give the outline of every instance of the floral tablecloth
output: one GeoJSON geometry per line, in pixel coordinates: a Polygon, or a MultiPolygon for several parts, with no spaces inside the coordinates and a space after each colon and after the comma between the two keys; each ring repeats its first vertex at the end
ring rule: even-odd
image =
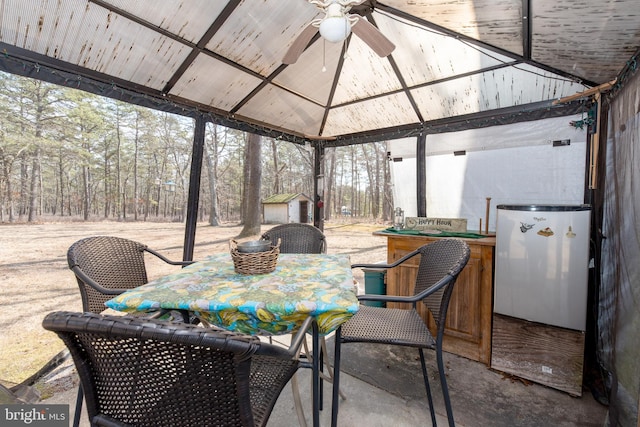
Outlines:
{"type": "Polygon", "coordinates": [[[231,256],[226,253],[213,255],[200,262],[195,263],[173,274],[160,278],[140,287],[125,292],[106,302],[107,307],[120,311],[131,312],[164,309],[188,310],[206,322],[234,331],[251,334],[286,334],[296,331],[300,324],[310,315],[316,317],[320,334],[327,334],[354,315],[358,307],[350,261],[348,255],[308,254],[279,254],[276,270],[271,273],[258,275],[242,275],[235,273],[231,256]]]}

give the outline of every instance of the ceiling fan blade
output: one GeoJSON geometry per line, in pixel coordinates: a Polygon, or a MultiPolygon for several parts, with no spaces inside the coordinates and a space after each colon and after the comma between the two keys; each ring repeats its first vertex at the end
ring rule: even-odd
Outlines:
{"type": "Polygon", "coordinates": [[[309,24],[296,39],[286,53],[282,60],[283,64],[294,64],[306,48],[309,43],[313,37],[318,31],[317,27],[311,24],[309,24]]]}
{"type": "Polygon", "coordinates": [[[374,26],[364,18],[360,17],[355,24],[352,25],[352,32],[356,34],[360,38],[377,54],[381,57],[385,57],[392,53],[396,46],[374,26]]]}

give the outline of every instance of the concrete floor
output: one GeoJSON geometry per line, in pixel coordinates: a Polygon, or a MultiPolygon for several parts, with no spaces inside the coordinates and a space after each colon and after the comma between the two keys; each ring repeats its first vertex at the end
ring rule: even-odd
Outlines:
{"type": "MultiPolygon", "coordinates": [[[[490,369],[486,365],[445,352],[444,359],[447,378],[456,425],[460,426],[525,427],[560,426],[600,427],[606,424],[607,408],[596,401],[587,389],[579,398],[548,387],[521,380],[490,369]]],[[[348,344],[342,346],[342,372],[365,382],[371,387],[384,390],[389,398],[396,398],[404,403],[397,408],[406,408],[416,417],[413,425],[430,425],[426,395],[424,389],[417,350],[394,346],[363,344],[348,344]]],[[[446,415],[436,368],[434,352],[428,352],[426,356],[436,413],[442,416],[444,421],[446,415]]],[[[377,411],[377,402],[364,402],[361,411],[377,411]]]]}
{"type": "MultiPolygon", "coordinates": [[[[412,401],[396,396],[347,374],[343,374],[341,378],[341,389],[348,399],[340,402],[339,426],[406,427],[430,425],[428,408],[420,401],[412,401]]],[[[299,426],[292,398],[291,386],[287,386],[283,391],[269,420],[268,427],[295,427],[299,426]]],[[[298,374],[303,405],[307,426],[312,426],[311,403],[310,391],[311,387],[311,379],[310,370],[303,369],[298,374]]],[[[41,403],[60,404],[68,404],[71,418],[74,412],[77,389],[75,387],[56,394],[41,403]]],[[[327,385],[324,390],[325,407],[321,414],[321,426],[329,426],[331,418],[331,386],[327,385]]],[[[83,411],[80,427],[89,427],[88,418],[83,411]]],[[[447,426],[446,416],[438,416],[437,421],[439,426],[447,426]]],[[[64,368],[59,374],[75,376],[71,369],[64,368]]],[[[458,427],[463,425],[457,422],[458,427]]]]}
{"type": "MultiPolygon", "coordinates": [[[[588,390],[579,399],[547,387],[515,379],[492,370],[483,364],[445,353],[445,363],[456,425],[462,427],[525,427],[564,426],[597,427],[606,425],[607,408],[596,402],[588,390]]],[[[348,399],[340,402],[339,425],[350,427],[368,426],[373,427],[393,426],[406,427],[431,425],[428,407],[416,350],[387,346],[359,344],[343,345],[341,388],[348,399]]],[[[268,423],[269,427],[296,427],[298,423],[291,395],[291,387],[287,386],[283,392],[268,423]]],[[[445,426],[447,422],[433,354],[428,352],[427,361],[430,372],[438,425],[445,426]]],[[[303,369],[299,373],[300,386],[307,423],[311,426],[310,389],[310,370],[303,369]]],[[[72,415],[75,405],[76,389],[72,387],[56,394],[44,402],[69,404],[72,415]]],[[[68,365],[60,367],[47,381],[68,382],[76,377],[73,368],[68,365]]],[[[324,390],[325,408],[321,414],[321,426],[330,426],[331,386],[327,385],[324,390]]],[[[81,426],[88,426],[85,414],[81,426]]],[[[333,344],[329,338],[329,353],[333,344]]]]}

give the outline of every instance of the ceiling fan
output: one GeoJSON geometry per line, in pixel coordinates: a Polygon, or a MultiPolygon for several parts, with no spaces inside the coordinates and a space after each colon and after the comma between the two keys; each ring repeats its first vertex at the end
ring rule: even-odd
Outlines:
{"type": "Polygon", "coordinates": [[[395,49],[395,45],[372,24],[363,17],[374,9],[375,0],[307,0],[315,5],[325,13],[324,17],[313,20],[302,32],[293,43],[281,61],[285,64],[294,64],[317,32],[327,41],[336,43],[345,40],[352,31],[360,38],[377,54],[381,57],[386,57],[395,49]],[[352,9],[354,13],[349,13],[352,9]]]}

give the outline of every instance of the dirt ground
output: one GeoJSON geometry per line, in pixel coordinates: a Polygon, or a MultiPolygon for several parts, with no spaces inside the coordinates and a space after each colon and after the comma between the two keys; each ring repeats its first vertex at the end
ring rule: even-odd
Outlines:
{"type": "MultiPolygon", "coordinates": [[[[64,348],[62,342],[52,333],[41,328],[42,318],[49,312],[59,310],[81,311],[82,307],[75,277],[67,267],[66,252],[70,245],[81,238],[94,235],[110,235],[123,237],[139,241],[176,260],[181,259],[184,240],[184,223],[128,222],[108,222],[76,223],[61,223],[23,224],[14,225],[0,223],[0,326],[0,383],[9,386],[20,383],[36,372],[47,362],[64,348]]],[[[378,236],[372,236],[372,232],[387,227],[381,224],[347,223],[326,223],[324,231],[327,238],[328,252],[350,254],[352,263],[386,261],[386,238],[378,236]]],[[[194,259],[198,260],[210,254],[229,251],[229,240],[239,234],[241,226],[227,225],[213,227],[204,223],[197,226],[194,259]]],[[[155,260],[150,257],[147,266],[150,279],[172,272],[177,268],[155,260]]],[[[356,279],[362,283],[361,272],[355,270],[356,279]]],[[[262,233],[271,227],[263,225],[262,233]]]]}

